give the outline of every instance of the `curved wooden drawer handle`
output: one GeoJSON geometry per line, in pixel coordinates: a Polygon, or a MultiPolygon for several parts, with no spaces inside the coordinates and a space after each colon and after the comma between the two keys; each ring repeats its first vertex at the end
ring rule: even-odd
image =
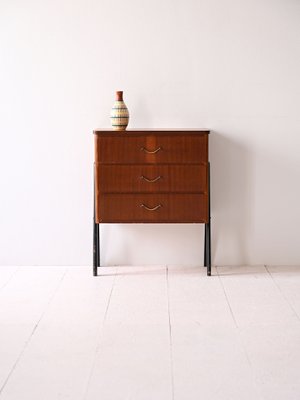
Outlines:
{"type": "Polygon", "coordinates": [[[149,154],[155,154],[161,150],[162,150],[162,147],[158,147],[156,150],[152,151],[148,150],[144,147],[141,147],[141,151],[143,151],[149,154]]]}
{"type": "Polygon", "coordinates": [[[142,207],[149,211],[155,211],[161,207],[163,206],[160,204],[159,204],[156,206],[152,208],[145,206],[147,205],[141,204],[140,207],[142,207]]]}
{"type": "Polygon", "coordinates": [[[157,181],[163,177],[160,176],[155,177],[157,178],[151,179],[150,179],[142,175],[141,174],[140,179],[142,179],[148,182],[152,183],[157,181]]]}

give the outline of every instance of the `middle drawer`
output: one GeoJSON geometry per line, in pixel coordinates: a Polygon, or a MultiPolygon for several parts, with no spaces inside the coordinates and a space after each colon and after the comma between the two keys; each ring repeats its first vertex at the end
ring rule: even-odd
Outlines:
{"type": "Polygon", "coordinates": [[[96,163],[96,170],[95,170],[97,186],[100,193],[126,193],[161,192],[207,193],[207,164],[183,165],[174,165],[176,164],[167,165],[102,165],[96,163]]]}

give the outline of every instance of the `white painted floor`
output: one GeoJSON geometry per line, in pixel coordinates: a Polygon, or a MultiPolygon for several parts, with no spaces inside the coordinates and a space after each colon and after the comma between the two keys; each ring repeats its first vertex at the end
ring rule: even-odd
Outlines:
{"type": "Polygon", "coordinates": [[[300,267],[220,267],[212,269],[213,276],[208,278],[204,267],[186,268],[175,266],[117,267],[100,269],[101,276],[92,277],[91,268],[75,267],[40,267],[0,268],[0,400],[54,400],[58,399],[87,400],[257,400],[300,400],[300,267]]]}

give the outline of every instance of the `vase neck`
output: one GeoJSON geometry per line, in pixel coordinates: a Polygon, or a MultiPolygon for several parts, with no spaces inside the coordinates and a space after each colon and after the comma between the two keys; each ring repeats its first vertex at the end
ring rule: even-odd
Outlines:
{"type": "Polygon", "coordinates": [[[123,91],[116,91],[116,101],[123,101],[123,91]]]}

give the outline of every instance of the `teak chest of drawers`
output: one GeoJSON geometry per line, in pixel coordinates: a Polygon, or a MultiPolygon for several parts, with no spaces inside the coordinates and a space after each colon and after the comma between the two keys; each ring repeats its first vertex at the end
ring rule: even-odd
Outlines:
{"type": "Polygon", "coordinates": [[[208,143],[209,131],[173,130],[141,130],[120,132],[104,130],[94,131],[95,147],[94,180],[94,213],[93,274],[97,276],[97,269],[100,265],[99,223],[205,223],[204,256],[204,266],[207,266],[207,275],[211,275],[211,244],[210,221],[210,165],[208,159],[208,143]]]}

